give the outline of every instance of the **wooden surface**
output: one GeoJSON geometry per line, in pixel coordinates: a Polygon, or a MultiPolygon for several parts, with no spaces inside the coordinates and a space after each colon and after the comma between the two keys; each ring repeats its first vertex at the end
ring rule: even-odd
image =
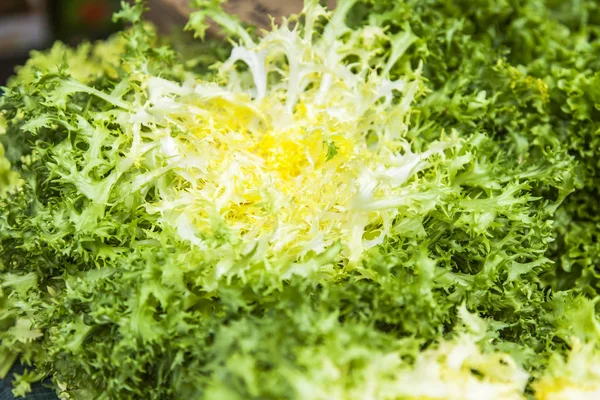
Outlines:
{"type": "MultiPolygon", "coordinates": [[[[287,16],[291,14],[297,13],[302,10],[303,0],[230,0],[224,4],[224,9],[238,16],[242,20],[246,22],[262,28],[270,28],[270,16],[275,18],[276,23],[280,22],[282,16],[287,16]]],[[[152,0],[149,2],[150,10],[150,17],[161,29],[168,29],[170,25],[179,25],[184,24],[187,20],[187,15],[191,11],[188,7],[188,0],[152,0]]],[[[326,5],[331,8],[335,7],[335,0],[327,0],[326,5]]]]}

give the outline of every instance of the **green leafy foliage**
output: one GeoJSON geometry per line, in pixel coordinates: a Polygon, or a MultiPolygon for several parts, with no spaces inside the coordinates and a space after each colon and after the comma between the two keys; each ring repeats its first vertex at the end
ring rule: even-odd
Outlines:
{"type": "Polygon", "coordinates": [[[25,395],[31,383],[51,375],[62,398],[353,399],[534,399],[589,398],[600,395],[597,373],[600,352],[598,311],[600,135],[600,21],[596,1],[345,0],[332,13],[313,1],[306,1],[304,11],[259,37],[220,9],[220,1],[198,1],[187,28],[203,38],[209,18],[223,27],[231,43],[199,43],[159,37],[143,19],[144,3],[127,4],[114,16],[133,25],[114,39],[71,49],[57,42],[48,52],[36,52],[11,80],[0,99],[0,343],[0,374],[5,375],[17,357],[34,369],[17,378],[14,395],[25,395]]]}

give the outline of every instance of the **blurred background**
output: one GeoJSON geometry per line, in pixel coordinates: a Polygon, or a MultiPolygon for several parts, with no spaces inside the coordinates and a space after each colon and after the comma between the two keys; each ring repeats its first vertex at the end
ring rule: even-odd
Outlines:
{"type": "Polygon", "coordinates": [[[0,0],[0,84],[4,84],[8,76],[12,74],[15,66],[25,63],[30,50],[47,48],[56,40],[60,40],[74,44],[83,40],[93,40],[105,37],[118,28],[111,21],[111,14],[120,7],[120,0],[0,0]]]}
{"type": "MultiPolygon", "coordinates": [[[[119,26],[111,22],[112,13],[120,8],[121,0],[0,0],[0,85],[4,85],[8,77],[13,74],[15,66],[24,64],[30,51],[48,48],[54,41],[59,40],[74,45],[84,40],[95,40],[104,38],[118,30],[119,26]]],[[[277,20],[282,16],[300,11],[304,0],[230,0],[224,5],[228,11],[237,15],[244,21],[266,28],[270,25],[270,16],[275,16],[277,20]]],[[[150,10],[146,16],[163,32],[167,32],[186,23],[189,10],[187,6],[189,0],[146,0],[150,10]]],[[[322,1],[331,7],[335,5],[334,0],[322,1]]]]}

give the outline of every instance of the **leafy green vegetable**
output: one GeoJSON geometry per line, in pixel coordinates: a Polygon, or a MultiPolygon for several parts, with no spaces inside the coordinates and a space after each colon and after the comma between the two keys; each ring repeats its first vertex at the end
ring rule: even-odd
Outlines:
{"type": "Polygon", "coordinates": [[[51,376],[62,398],[377,399],[533,399],[592,398],[600,393],[597,374],[600,343],[598,312],[600,134],[600,21],[596,1],[343,0],[334,12],[307,0],[303,12],[260,36],[220,9],[220,1],[198,1],[186,29],[203,38],[209,17],[229,35],[230,44],[194,44],[160,37],[143,19],[144,3],[127,4],[114,16],[133,25],[113,39],[72,49],[58,43],[48,52],[36,52],[9,82],[0,101],[0,184],[0,373],[5,375],[16,358],[33,367],[17,379],[15,395],[25,395],[32,382],[51,376]]]}

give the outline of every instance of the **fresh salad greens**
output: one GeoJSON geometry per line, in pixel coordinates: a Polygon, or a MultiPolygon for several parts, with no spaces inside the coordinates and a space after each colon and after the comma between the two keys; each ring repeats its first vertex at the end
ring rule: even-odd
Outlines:
{"type": "Polygon", "coordinates": [[[7,84],[0,105],[0,376],[19,358],[30,368],[16,379],[14,395],[25,395],[33,382],[50,377],[62,399],[442,399],[446,400],[589,399],[600,397],[600,322],[597,308],[600,271],[600,6],[593,0],[341,0],[333,12],[313,0],[306,0],[303,12],[266,32],[257,32],[221,10],[219,0],[195,0],[187,29],[204,38],[209,19],[219,24],[229,39],[190,46],[161,36],[143,20],[144,2],[124,6],[114,17],[132,26],[110,40],[71,49],[58,42],[48,52],[36,52],[7,84]]]}

